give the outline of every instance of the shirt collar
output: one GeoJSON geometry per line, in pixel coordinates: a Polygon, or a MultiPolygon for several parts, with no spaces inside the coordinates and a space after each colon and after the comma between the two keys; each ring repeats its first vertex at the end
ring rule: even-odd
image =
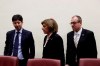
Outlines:
{"type": "Polygon", "coordinates": [[[82,26],[81,28],[78,32],[74,32],[74,34],[78,34],[81,35],[82,30],[82,26]]]}
{"type": "Polygon", "coordinates": [[[51,32],[47,37],[48,37],[49,39],[52,34],[51,32]]]}
{"type": "MultiPolygon", "coordinates": [[[[18,31],[21,33],[22,33],[22,28],[18,31]]],[[[18,32],[15,28],[15,33],[18,32]]]]}

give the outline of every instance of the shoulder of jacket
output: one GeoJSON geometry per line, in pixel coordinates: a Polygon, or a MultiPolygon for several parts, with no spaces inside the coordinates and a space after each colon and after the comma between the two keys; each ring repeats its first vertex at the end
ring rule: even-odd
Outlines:
{"type": "Polygon", "coordinates": [[[83,29],[84,32],[87,33],[93,33],[93,31],[87,29],[83,29]]]}
{"type": "Polygon", "coordinates": [[[75,33],[73,32],[75,31],[71,31],[66,34],[68,35],[75,33]]]}

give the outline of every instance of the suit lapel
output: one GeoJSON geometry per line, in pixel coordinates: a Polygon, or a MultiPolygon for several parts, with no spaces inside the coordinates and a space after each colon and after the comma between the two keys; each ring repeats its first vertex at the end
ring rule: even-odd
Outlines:
{"type": "Polygon", "coordinates": [[[22,29],[21,41],[21,48],[23,43],[24,42],[25,36],[25,31],[26,30],[22,29]]]}
{"type": "Polygon", "coordinates": [[[11,42],[12,46],[14,41],[15,30],[13,30],[11,36],[11,40],[12,44],[11,42]]]}
{"type": "Polygon", "coordinates": [[[49,41],[53,39],[53,38],[56,33],[55,32],[53,33],[52,34],[49,38],[49,41]]]}
{"type": "Polygon", "coordinates": [[[71,38],[74,42],[74,30],[71,35],[71,38]]]}
{"type": "Polygon", "coordinates": [[[73,43],[72,43],[76,49],[76,47],[74,41],[74,30],[71,34],[70,40],[71,39],[73,43]]]}
{"type": "Polygon", "coordinates": [[[46,42],[47,36],[47,35],[46,35],[44,39],[43,48],[46,42]]]}
{"type": "Polygon", "coordinates": [[[85,36],[85,32],[83,28],[81,34],[78,44],[79,47],[79,45],[83,40],[85,36]]]}
{"type": "MultiPolygon", "coordinates": [[[[49,38],[49,39],[46,44],[46,47],[49,43],[50,42],[51,42],[53,38],[56,33],[55,32],[53,33],[52,34],[49,38]]],[[[47,35],[44,40],[44,45],[43,45],[44,47],[47,37],[47,35]]]]}

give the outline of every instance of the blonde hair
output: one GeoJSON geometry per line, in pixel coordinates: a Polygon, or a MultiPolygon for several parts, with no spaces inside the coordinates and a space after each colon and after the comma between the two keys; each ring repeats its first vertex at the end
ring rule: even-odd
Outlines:
{"type": "Polygon", "coordinates": [[[58,25],[54,19],[50,18],[51,19],[46,19],[40,23],[43,25],[44,24],[48,26],[50,32],[58,32],[58,25]]]}

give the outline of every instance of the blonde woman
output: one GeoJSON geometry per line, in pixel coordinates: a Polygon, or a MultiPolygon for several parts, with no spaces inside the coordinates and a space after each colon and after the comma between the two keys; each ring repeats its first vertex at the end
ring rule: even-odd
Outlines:
{"type": "Polygon", "coordinates": [[[58,26],[55,20],[53,19],[45,19],[45,20],[41,22],[42,26],[43,26],[42,29],[45,35],[46,33],[46,36],[44,38],[43,51],[43,57],[41,58],[46,58],[57,59],[61,61],[61,66],[64,66],[65,65],[65,61],[64,52],[63,41],[60,35],[57,34],[58,30],[58,26]]]}

